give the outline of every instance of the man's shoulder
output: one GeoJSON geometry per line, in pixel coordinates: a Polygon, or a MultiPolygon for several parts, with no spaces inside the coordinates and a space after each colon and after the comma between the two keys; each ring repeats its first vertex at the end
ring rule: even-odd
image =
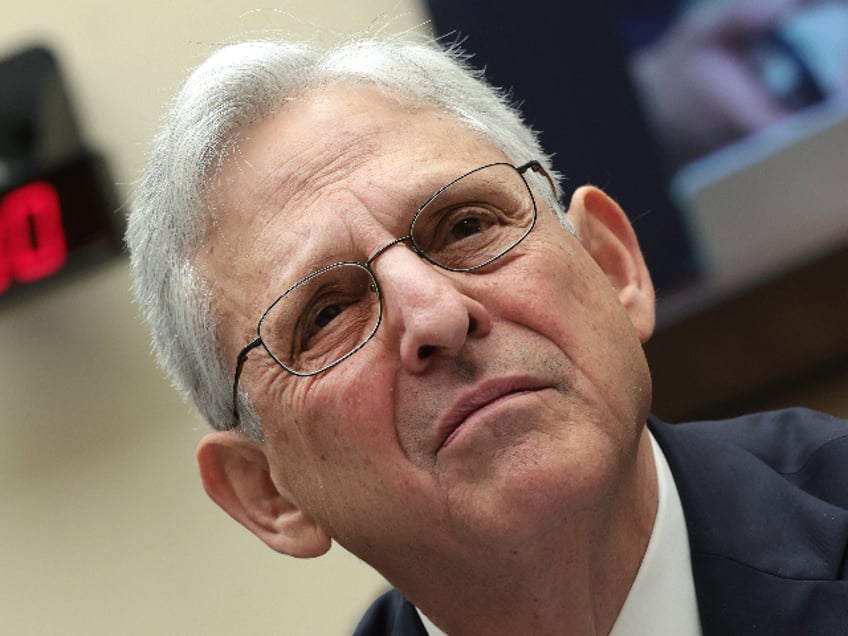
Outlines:
{"type": "MultiPolygon", "coordinates": [[[[676,430],[697,433],[739,445],[753,452],[757,452],[777,438],[783,443],[800,444],[804,447],[811,448],[834,439],[848,435],[848,421],[818,411],[799,407],[778,410],[759,412],[721,420],[708,420],[694,421],[671,425],[676,430]]],[[[657,423],[657,419],[652,417],[650,422],[657,423]]]]}
{"type": "Polygon", "coordinates": [[[848,509],[848,488],[843,487],[848,479],[848,421],[805,408],[793,408],[781,410],[757,413],[719,421],[699,421],[673,425],[665,424],[652,417],[649,424],[653,434],[672,446],[668,449],[673,453],[678,442],[690,450],[710,452],[729,445],[746,453],[760,461],[784,479],[808,492],[848,509]]]}
{"type": "Polygon", "coordinates": [[[723,421],[668,425],[652,417],[648,425],[668,461],[686,518],[693,574],[704,633],[832,634],[843,633],[848,620],[848,564],[845,560],[848,534],[848,422],[806,409],[792,409],[752,415],[723,421]]]}

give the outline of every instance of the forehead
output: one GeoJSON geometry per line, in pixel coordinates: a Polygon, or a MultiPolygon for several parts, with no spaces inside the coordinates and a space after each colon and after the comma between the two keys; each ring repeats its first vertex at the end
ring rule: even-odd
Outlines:
{"type": "Polygon", "coordinates": [[[365,168],[380,169],[386,180],[398,173],[415,173],[427,170],[433,162],[446,160],[454,153],[471,152],[488,145],[475,133],[461,124],[453,114],[431,105],[421,104],[401,95],[366,85],[342,84],[314,90],[289,101],[272,117],[241,130],[217,183],[225,206],[244,208],[242,197],[248,196],[257,203],[256,196],[276,197],[285,202],[300,196],[304,198],[333,184],[343,187],[365,168]]]}
{"type": "Polygon", "coordinates": [[[505,156],[446,111],[370,86],[345,84],[317,89],[285,103],[273,117],[242,129],[227,155],[227,159],[213,185],[213,208],[203,247],[197,257],[207,276],[213,279],[225,304],[246,308],[253,319],[268,297],[259,290],[292,282],[318,266],[353,254],[332,253],[357,243],[379,242],[387,235],[405,233],[413,212],[434,190],[459,174],[488,162],[505,160],[505,156]]]}
{"type": "Polygon", "coordinates": [[[426,181],[430,175],[454,177],[457,170],[474,168],[488,158],[502,160],[503,156],[448,112],[372,86],[344,84],[315,90],[288,102],[271,118],[241,130],[214,185],[216,196],[215,224],[220,232],[228,226],[230,239],[237,230],[248,235],[251,224],[259,227],[271,217],[291,216],[289,222],[311,209],[316,201],[344,192],[394,189],[400,197],[404,186],[426,181]],[[476,157],[477,164],[469,165],[470,157],[476,157]]]}

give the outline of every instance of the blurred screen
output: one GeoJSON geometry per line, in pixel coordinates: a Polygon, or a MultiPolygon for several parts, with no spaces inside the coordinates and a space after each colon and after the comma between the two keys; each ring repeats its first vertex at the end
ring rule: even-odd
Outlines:
{"type": "Polygon", "coordinates": [[[521,105],[531,126],[541,131],[545,149],[555,153],[555,167],[566,176],[566,190],[591,182],[615,196],[632,220],[662,300],[689,288],[707,285],[736,286],[800,257],[848,243],[848,199],[843,158],[848,129],[848,0],[602,0],[590,3],[537,2],[525,8],[503,0],[429,0],[436,31],[450,41],[458,41],[494,84],[507,88],[521,105]]]}

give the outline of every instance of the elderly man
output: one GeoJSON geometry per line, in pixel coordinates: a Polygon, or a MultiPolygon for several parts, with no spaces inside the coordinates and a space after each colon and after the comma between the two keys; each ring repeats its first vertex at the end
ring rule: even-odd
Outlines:
{"type": "Polygon", "coordinates": [[[213,55],[184,85],[138,189],[128,234],[138,298],[150,323],[161,363],[215,429],[199,445],[198,461],[205,490],[221,507],[278,552],[301,557],[322,555],[334,540],[381,572],[397,588],[376,602],[358,627],[361,634],[620,634],[837,633],[848,624],[845,548],[848,540],[848,426],[824,416],[797,411],[759,416],[728,424],[668,426],[649,417],[652,384],[642,349],[654,326],[654,292],[635,235],[620,208],[600,190],[586,185],[571,194],[567,216],[559,204],[558,180],[536,138],[502,96],[469,71],[456,53],[405,41],[355,41],[326,52],[297,44],[259,42],[230,46],[213,55]]]}

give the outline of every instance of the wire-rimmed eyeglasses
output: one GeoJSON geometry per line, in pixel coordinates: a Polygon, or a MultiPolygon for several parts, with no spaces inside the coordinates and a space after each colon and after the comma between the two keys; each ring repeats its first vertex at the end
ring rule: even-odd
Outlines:
{"type": "Polygon", "coordinates": [[[239,423],[238,388],[241,373],[249,352],[261,345],[275,362],[290,374],[301,377],[317,375],[339,364],[361,349],[375,334],[382,320],[383,305],[380,287],[372,268],[374,261],[391,247],[404,242],[418,255],[439,268],[454,272],[473,272],[485,267],[508,253],[526,238],[537,221],[537,205],[523,173],[529,169],[546,177],[555,192],[555,187],[550,177],[537,160],[516,167],[508,163],[490,163],[463,174],[437,190],[414,214],[407,234],[391,241],[377,250],[364,263],[345,261],[324,266],[295,283],[274,300],[258,320],[257,335],[238,353],[233,384],[233,428],[239,423]]]}

